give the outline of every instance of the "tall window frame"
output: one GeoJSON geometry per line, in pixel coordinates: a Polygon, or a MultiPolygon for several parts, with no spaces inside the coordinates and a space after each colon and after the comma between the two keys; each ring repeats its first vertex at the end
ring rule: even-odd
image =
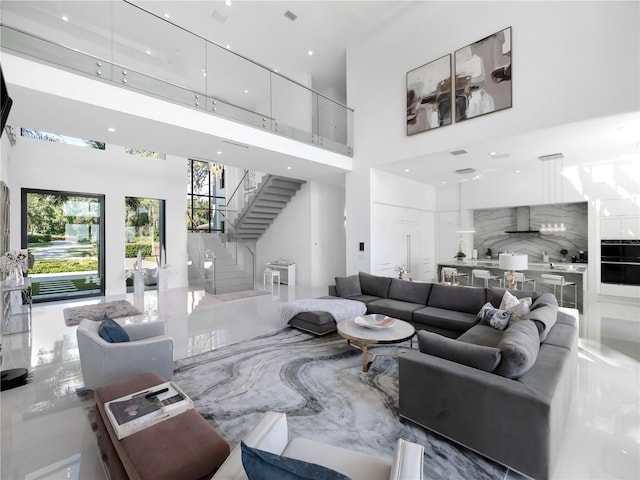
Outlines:
{"type": "MultiPolygon", "coordinates": [[[[87,297],[104,296],[105,292],[105,266],[106,262],[105,249],[105,195],[80,192],[63,191],[27,188],[21,188],[21,242],[22,248],[30,249],[36,258],[36,265],[40,260],[34,244],[29,242],[29,221],[28,195],[55,196],[68,199],[73,203],[77,199],[89,199],[95,201],[98,205],[98,209],[90,214],[89,217],[99,217],[96,223],[90,222],[86,225],[97,225],[98,233],[89,234],[89,243],[94,236],[97,241],[96,252],[97,268],[95,274],[91,272],[76,272],[70,270],[66,280],[76,285],[77,291],[67,291],[63,289],[53,289],[59,293],[43,293],[39,285],[47,282],[44,278],[39,280],[37,275],[32,275],[33,299],[34,303],[87,297]],[[98,286],[85,290],[83,284],[88,286],[89,282],[98,286]]],[[[72,212],[68,212],[64,215],[76,224],[78,219],[83,217],[72,212]]],[[[80,250],[79,245],[74,245],[68,248],[70,252],[80,250]]],[[[58,250],[53,254],[53,258],[61,256],[58,250]]],[[[50,267],[55,271],[57,267],[50,267]]],[[[91,233],[91,227],[87,230],[91,233]]]]}
{"type": "Polygon", "coordinates": [[[224,211],[226,207],[225,182],[225,169],[223,165],[195,159],[188,159],[187,164],[187,228],[188,232],[212,233],[225,233],[225,220],[224,211]]]}

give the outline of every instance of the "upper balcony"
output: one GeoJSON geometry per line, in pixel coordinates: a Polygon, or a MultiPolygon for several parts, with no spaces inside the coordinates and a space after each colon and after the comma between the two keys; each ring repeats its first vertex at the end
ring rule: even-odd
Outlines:
{"type": "Polygon", "coordinates": [[[64,20],[56,9],[56,2],[3,2],[0,37],[3,50],[119,86],[156,97],[348,156],[353,154],[352,132],[353,110],[313,90],[306,86],[127,2],[70,2],[76,18],[64,20]]]}

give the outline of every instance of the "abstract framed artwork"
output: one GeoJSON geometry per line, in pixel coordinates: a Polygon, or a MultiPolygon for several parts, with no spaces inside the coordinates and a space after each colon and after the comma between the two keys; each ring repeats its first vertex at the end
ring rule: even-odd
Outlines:
{"type": "Polygon", "coordinates": [[[451,124],[452,120],[451,110],[452,102],[452,84],[451,53],[408,72],[406,76],[407,110],[407,135],[418,133],[451,124]]]}
{"type": "Polygon", "coordinates": [[[455,118],[457,122],[512,107],[512,59],[511,26],[456,51],[454,60],[455,70],[455,118]]]}

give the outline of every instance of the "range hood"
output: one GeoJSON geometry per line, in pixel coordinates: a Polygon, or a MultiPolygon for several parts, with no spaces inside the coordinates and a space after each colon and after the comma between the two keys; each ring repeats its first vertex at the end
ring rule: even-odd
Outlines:
{"type": "Polygon", "coordinates": [[[530,225],[530,207],[517,207],[516,212],[516,230],[510,230],[504,232],[509,234],[518,233],[518,234],[525,233],[540,233],[539,230],[531,230],[530,225]]]}

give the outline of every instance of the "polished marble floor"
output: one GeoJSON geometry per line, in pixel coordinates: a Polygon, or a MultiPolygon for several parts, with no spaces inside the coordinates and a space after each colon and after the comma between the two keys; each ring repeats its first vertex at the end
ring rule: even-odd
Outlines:
{"type": "MultiPolygon", "coordinates": [[[[32,331],[2,337],[2,368],[25,367],[31,370],[31,383],[0,393],[1,433],[1,462],[0,479],[5,480],[60,479],[101,480],[107,478],[100,462],[95,439],[75,390],[83,386],[74,328],[65,326],[62,310],[67,307],[102,302],[104,298],[34,305],[32,331]]],[[[590,299],[580,324],[581,335],[578,394],[569,417],[567,434],[553,479],[640,479],[640,304],[636,301],[602,297],[590,299]]],[[[315,297],[326,294],[326,288],[283,287],[280,292],[230,301],[217,301],[201,291],[182,289],[163,292],[146,292],[144,299],[144,316],[122,319],[129,322],[146,321],[166,321],[168,334],[173,337],[175,360],[230,344],[281,328],[278,311],[279,304],[290,299],[315,297]]],[[[105,300],[127,299],[136,303],[130,294],[105,300]]]]}

